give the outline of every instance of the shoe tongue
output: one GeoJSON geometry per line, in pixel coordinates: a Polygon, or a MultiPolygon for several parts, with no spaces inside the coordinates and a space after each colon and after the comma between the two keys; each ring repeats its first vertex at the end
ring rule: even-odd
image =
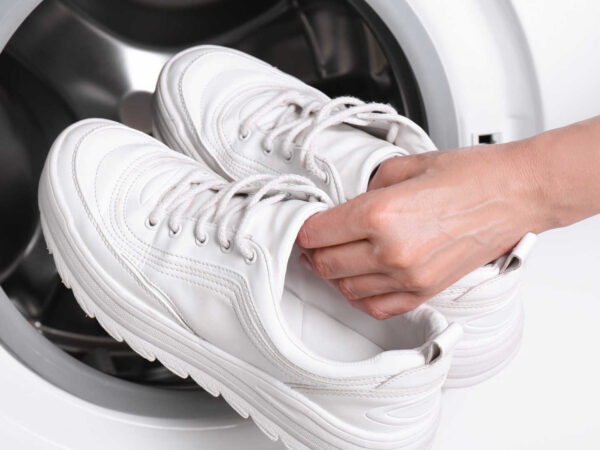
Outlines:
{"type": "Polygon", "coordinates": [[[341,124],[336,126],[326,129],[317,136],[314,143],[315,155],[326,159],[337,173],[341,186],[332,194],[339,203],[349,200],[366,191],[371,176],[380,164],[386,160],[395,157],[435,150],[435,146],[426,134],[407,127],[401,130],[395,145],[384,139],[385,134],[383,129],[372,127],[361,129],[345,124],[341,124]]]}
{"type": "Polygon", "coordinates": [[[341,203],[365,192],[372,173],[382,162],[393,157],[409,154],[402,149],[348,125],[342,124],[326,129],[315,138],[314,146],[315,156],[325,159],[336,173],[340,186],[336,186],[336,192],[331,192],[337,203],[341,203]]]}

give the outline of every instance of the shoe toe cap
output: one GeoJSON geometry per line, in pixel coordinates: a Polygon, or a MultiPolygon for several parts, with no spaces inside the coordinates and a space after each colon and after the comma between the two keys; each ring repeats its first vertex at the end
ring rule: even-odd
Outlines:
{"type": "Polygon", "coordinates": [[[127,170],[131,170],[131,165],[148,153],[150,147],[163,145],[155,141],[151,137],[115,122],[99,119],[90,119],[75,123],[60,134],[55,142],[48,157],[46,169],[55,194],[66,204],[72,206],[77,203],[85,203],[89,208],[105,204],[114,192],[119,180],[127,170]]]}

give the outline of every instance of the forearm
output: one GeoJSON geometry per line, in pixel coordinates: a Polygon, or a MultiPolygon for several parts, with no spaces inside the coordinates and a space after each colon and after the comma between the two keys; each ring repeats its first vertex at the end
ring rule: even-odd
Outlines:
{"type": "Polygon", "coordinates": [[[515,144],[509,151],[515,153],[514,161],[518,164],[523,164],[521,174],[530,181],[528,188],[535,201],[536,222],[534,231],[540,232],[549,229],[568,225],[596,214],[600,213],[600,116],[562,128],[549,131],[530,139],[515,144]]]}
{"type": "Polygon", "coordinates": [[[600,117],[548,132],[532,138],[504,144],[432,152],[390,159],[382,164],[370,182],[369,191],[337,207],[311,217],[304,225],[299,236],[299,244],[308,250],[313,261],[308,263],[322,277],[336,280],[341,291],[356,306],[380,318],[405,312],[451,285],[466,274],[507,252],[528,232],[538,233],[573,223],[600,212],[600,117]]]}

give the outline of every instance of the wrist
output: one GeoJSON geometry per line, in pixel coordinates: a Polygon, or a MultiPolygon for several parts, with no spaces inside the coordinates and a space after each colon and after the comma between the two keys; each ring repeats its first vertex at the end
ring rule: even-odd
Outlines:
{"type": "Polygon", "coordinates": [[[596,214],[600,213],[600,178],[598,174],[600,170],[600,116],[562,128],[548,131],[532,139],[532,155],[540,191],[544,199],[543,203],[550,225],[545,229],[566,226],[596,214]]]}
{"type": "Polygon", "coordinates": [[[559,209],[556,204],[557,193],[553,192],[556,187],[556,180],[549,174],[554,171],[551,152],[548,150],[547,137],[543,134],[538,136],[520,141],[504,144],[501,148],[504,166],[508,168],[507,179],[511,187],[509,191],[512,195],[511,202],[515,205],[517,212],[522,218],[523,234],[527,232],[541,233],[550,229],[564,226],[564,221],[559,209]]]}

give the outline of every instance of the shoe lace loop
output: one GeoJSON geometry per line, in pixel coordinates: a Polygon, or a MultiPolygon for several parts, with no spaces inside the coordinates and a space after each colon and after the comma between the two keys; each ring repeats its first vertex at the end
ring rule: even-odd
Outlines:
{"type": "Polygon", "coordinates": [[[288,199],[295,198],[310,201],[321,201],[332,207],[333,202],[327,194],[320,189],[310,180],[299,175],[287,174],[278,176],[261,174],[250,176],[232,183],[197,169],[186,174],[170,188],[160,199],[148,217],[148,222],[153,226],[167,216],[169,229],[173,236],[181,230],[183,219],[191,217],[195,220],[194,237],[199,242],[205,242],[208,236],[204,229],[210,220],[218,224],[217,233],[218,244],[224,249],[231,249],[230,222],[234,215],[244,209],[232,241],[243,256],[250,261],[254,260],[255,256],[249,241],[251,237],[242,234],[253,212],[259,205],[272,204],[288,199]],[[215,192],[208,201],[201,194],[208,191],[215,192]],[[232,202],[237,195],[240,201],[232,202]]]}
{"type": "MultiPolygon", "coordinates": [[[[386,140],[391,143],[395,143],[402,126],[414,128],[414,124],[407,118],[398,114],[391,105],[379,103],[366,103],[356,98],[347,96],[337,98],[324,102],[315,100],[307,102],[306,97],[295,91],[282,91],[245,118],[240,125],[240,135],[245,136],[249,134],[252,127],[275,108],[283,106],[284,108],[265,138],[264,145],[269,154],[273,149],[275,140],[283,136],[282,147],[286,159],[291,159],[296,145],[299,149],[301,160],[308,171],[323,181],[327,181],[328,177],[326,170],[319,164],[314,151],[313,143],[318,134],[330,127],[344,123],[356,126],[367,126],[377,124],[382,124],[388,128],[386,140]]],[[[321,156],[322,162],[327,160],[321,156]]]]}

